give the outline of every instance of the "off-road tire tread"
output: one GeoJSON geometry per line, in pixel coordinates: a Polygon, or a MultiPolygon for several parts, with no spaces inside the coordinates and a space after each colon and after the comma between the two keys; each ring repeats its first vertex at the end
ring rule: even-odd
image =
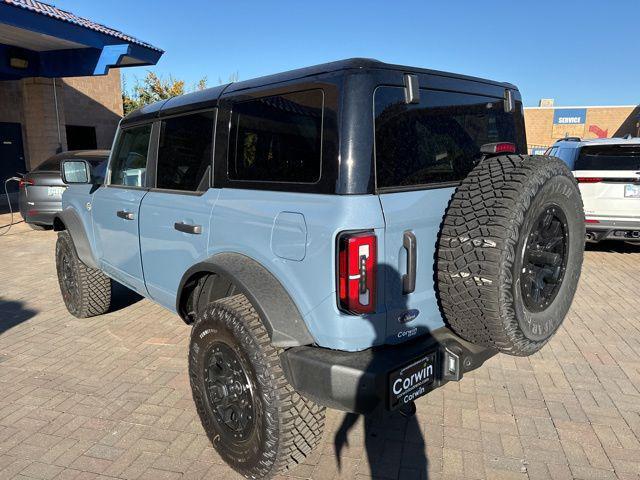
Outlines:
{"type": "MultiPolygon", "coordinates": [[[[79,318],[87,318],[103,314],[109,311],[111,304],[111,292],[112,288],[111,279],[99,270],[91,268],[82,262],[78,256],[70,234],[66,231],[62,231],[58,233],[58,238],[56,246],[56,252],[61,248],[66,248],[70,252],[78,277],[78,282],[80,290],[80,300],[75,312],[67,306],[70,312],[75,316],[79,318]]],[[[60,288],[63,289],[63,282],[59,280],[60,288]]]]}
{"type": "MultiPolygon", "coordinates": [[[[264,415],[267,425],[267,448],[257,470],[252,472],[241,472],[248,478],[262,478],[267,479],[287,471],[303,461],[321,441],[325,420],[325,408],[303,397],[293,389],[286,379],[281,364],[279,356],[282,350],[272,346],[268,333],[257,312],[245,295],[241,294],[215,301],[208,305],[196,320],[192,334],[202,322],[210,322],[213,316],[227,325],[242,344],[248,357],[256,358],[252,363],[263,392],[268,392],[261,397],[277,415],[264,415]],[[252,351],[255,346],[259,352],[252,351]]],[[[206,432],[212,442],[216,435],[202,405],[196,400],[196,406],[206,432]]],[[[195,372],[190,367],[190,377],[193,388],[195,372]]]]}
{"type": "Polygon", "coordinates": [[[512,355],[525,356],[538,350],[549,340],[533,341],[525,337],[518,328],[512,306],[512,276],[511,272],[525,214],[537,192],[545,182],[554,176],[561,175],[576,181],[564,163],[553,157],[521,155],[504,155],[483,160],[473,169],[456,190],[445,214],[438,241],[436,287],[442,312],[449,327],[465,340],[512,355]]]}

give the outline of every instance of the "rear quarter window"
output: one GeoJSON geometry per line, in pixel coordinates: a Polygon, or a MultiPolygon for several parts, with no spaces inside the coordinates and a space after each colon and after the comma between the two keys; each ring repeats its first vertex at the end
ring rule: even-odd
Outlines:
{"type": "Polygon", "coordinates": [[[313,183],[320,180],[322,147],[323,111],[324,95],[321,89],[311,90],[264,97],[237,103],[232,107],[231,134],[229,149],[228,175],[231,180],[313,183]]]}
{"type": "Polygon", "coordinates": [[[480,148],[485,143],[504,142],[515,143],[520,150],[524,143],[522,133],[525,126],[518,120],[521,116],[521,103],[515,113],[505,113],[503,99],[468,94],[420,89],[420,104],[406,104],[403,87],[377,87],[374,95],[376,180],[378,188],[410,187],[460,181],[467,175],[481,155],[480,148]]]}

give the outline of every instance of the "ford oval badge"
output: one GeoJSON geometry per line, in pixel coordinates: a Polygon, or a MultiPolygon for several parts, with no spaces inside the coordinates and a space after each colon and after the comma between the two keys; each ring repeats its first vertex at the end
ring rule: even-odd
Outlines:
{"type": "Polygon", "coordinates": [[[419,314],[419,310],[415,309],[411,309],[411,310],[406,311],[399,315],[397,320],[401,324],[406,324],[414,320],[419,314]]]}

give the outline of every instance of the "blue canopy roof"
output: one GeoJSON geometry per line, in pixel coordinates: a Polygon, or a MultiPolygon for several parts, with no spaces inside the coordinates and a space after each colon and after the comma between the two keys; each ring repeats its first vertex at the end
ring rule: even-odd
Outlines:
{"type": "Polygon", "coordinates": [[[58,77],[103,75],[107,73],[110,67],[118,67],[155,65],[164,52],[160,49],[124,33],[41,2],[33,0],[0,0],[0,80],[15,79],[27,77],[58,77]]]}

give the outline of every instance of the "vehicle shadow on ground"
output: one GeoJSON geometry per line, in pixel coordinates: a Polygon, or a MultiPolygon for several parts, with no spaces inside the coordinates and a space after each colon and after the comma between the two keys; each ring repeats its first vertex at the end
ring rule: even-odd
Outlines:
{"type": "MultiPolygon", "coordinates": [[[[339,470],[343,467],[342,455],[349,442],[350,433],[357,424],[361,419],[364,423],[364,446],[366,453],[371,477],[428,479],[428,464],[425,441],[416,415],[411,414],[407,416],[399,411],[391,412],[385,410],[385,403],[383,399],[381,403],[374,411],[366,415],[346,413],[334,437],[334,448],[339,470]]],[[[377,279],[385,282],[384,290],[397,288],[400,294],[391,296],[397,301],[390,310],[397,316],[409,309],[406,300],[406,296],[401,294],[402,284],[402,276],[395,269],[385,265],[379,265],[377,279]]],[[[375,371],[380,363],[385,363],[386,350],[374,349],[370,350],[371,358],[365,371],[375,371]]],[[[369,317],[376,331],[376,344],[383,344],[387,335],[385,322],[379,318],[369,317]]],[[[356,392],[366,391],[370,387],[363,378],[357,387],[356,392]]],[[[356,398],[356,405],[362,405],[362,401],[356,398]]],[[[405,326],[408,331],[411,327],[411,321],[405,326]]],[[[384,299],[379,299],[377,304],[384,303],[384,299]]]]}
{"type": "Polygon", "coordinates": [[[35,316],[38,312],[29,308],[25,307],[25,302],[9,300],[0,297],[0,335],[4,333],[8,330],[26,321],[35,316]]]}
{"type": "Polygon", "coordinates": [[[602,241],[598,243],[585,243],[585,251],[587,251],[617,253],[627,254],[640,253],[640,243],[633,243],[622,241],[602,241]]]}
{"type": "Polygon", "coordinates": [[[109,312],[115,312],[128,307],[138,302],[144,298],[137,293],[115,281],[112,279],[111,304],[109,312]]]}

